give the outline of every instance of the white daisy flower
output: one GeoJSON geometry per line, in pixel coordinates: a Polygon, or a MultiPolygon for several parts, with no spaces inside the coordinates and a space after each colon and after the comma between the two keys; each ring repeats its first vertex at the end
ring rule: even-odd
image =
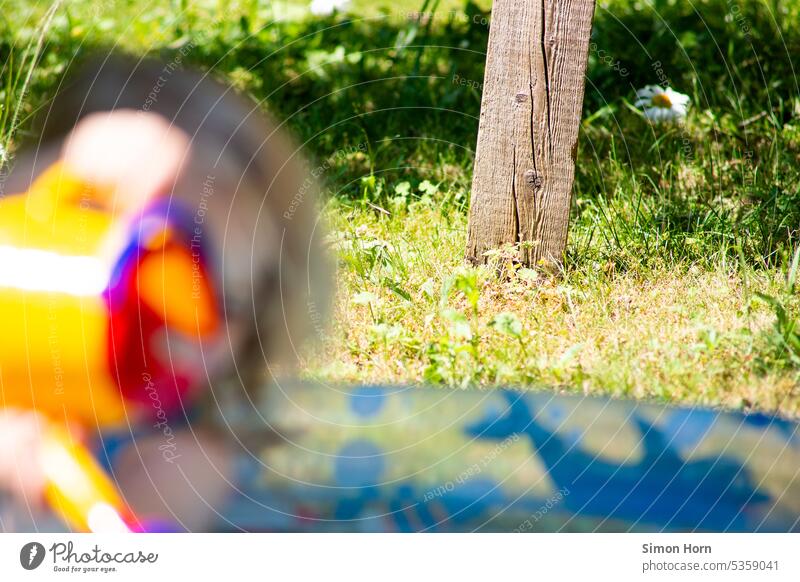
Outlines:
{"type": "Polygon", "coordinates": [[[663,88],[657,85],[649,85],[636,91],[637,99],[634,106],[643,108],[644,115],[651,121],[658,123],[662,122],[677,121],[684,119],[686,115],[690,100],[689,96],[678,92],[669,87],[663,88]]]}
{"type": "Polygon", "coordinates": [[[310,7],[311,13],[316,16],[327,16],[331,14],[335,11],[343,11],[349,4],[350,0],[312,0],[310,7]]]}

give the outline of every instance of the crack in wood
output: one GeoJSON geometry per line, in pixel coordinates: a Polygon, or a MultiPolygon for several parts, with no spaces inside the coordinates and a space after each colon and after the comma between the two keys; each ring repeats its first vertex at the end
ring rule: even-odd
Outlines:
{"type": "Polygon", "coordinates": [[[553,156],[553,139],[551,122],[552,118],[551,111],[551,87],[549,75],[549,63],[546,42],[547,19],[545,3],[549,0],[541,0],[541,37],[540,39],[543,63],[543,72],[545,85],[546,107],[547,111],[546,116],[546,120],[548,139],[548,148],[551,160],[553,156]]]}
{"type": "Polygon", "coordinates": [[[512,145],[512,167],[513,171],[512,178],[512,193],[513,213],[514,223],[513,232],[514,242],[521,242],[522,238],[519,210],[519,205],[517,197],[516,180],[516,146],[512,145]]]}

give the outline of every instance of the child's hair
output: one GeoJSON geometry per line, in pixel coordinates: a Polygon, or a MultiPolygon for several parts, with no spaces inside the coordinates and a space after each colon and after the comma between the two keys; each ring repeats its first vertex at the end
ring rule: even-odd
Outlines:
{"type": "Polygon", "coordinates": [[[76,74],[67,75],[38,127],[41,138],[32,161],[15,170],[17,183],[28,182],[53,162],[65,137],[81,119],[92,113],[131,109],[158,114],[187,134],[191,141],[190,160],[168,194],[179,198],[190,213],[201,214],[219,255],[215,265],[220,276],[227,323],[245,328],[240,341],[228,345],[227,373],[233,365],[246,387],[266,371],[266,363],[290,359],[310,332],[321,333],[328,303],[329,273],[322,242],[324,233],[319,223],[316,185],[293,144],[257,104],[234,93],[232,89],[210,78],[208,74],[182,69],[174,64],[113,54],[103,58],[95,58],[80,65],[76,74]]]}

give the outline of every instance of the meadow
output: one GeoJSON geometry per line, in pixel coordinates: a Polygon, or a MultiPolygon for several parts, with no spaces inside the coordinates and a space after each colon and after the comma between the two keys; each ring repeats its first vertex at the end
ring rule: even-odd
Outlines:
{"type": "Polygon", "coordinates": [[[547,275],[518,265],[515,248],[499,249],[482,268],[464,263],[465,235],[491,3],[453,0],[354,1],[347,10],[324,15],[309,13],[307,2],[99,0],[57,3],[5,0],[0,23],[0,141],[4,163],[11,164],[18,145],[36,136],[36,120],[79,55],[115,47],[207,69],[254,99],[280,120],[304,147],[312,167],[324,167],[325,213],[339,266],[332,318],[324,339],[308,347],[302,375],[327,381],[436,384],[460,387],[508,385],[706,405],[800,415],[800,91],[796,74],[800,61],[800,0],[598,1],[592,35],[565,270],[547,275]],[[648,84],[668,85],[692,98],[685,121],[653,125],[634,104],[636,90],[648,84]]]}

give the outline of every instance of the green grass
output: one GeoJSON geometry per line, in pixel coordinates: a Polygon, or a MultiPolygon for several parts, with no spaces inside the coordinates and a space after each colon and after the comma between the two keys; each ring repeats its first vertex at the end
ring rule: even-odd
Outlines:
{"type": "Polygon", "coordinates": [[[292,15],[303,2],[208,2],[188,9],[180,2],[99,1],[68,4],[56,14],[40,52],[35,49],[47,3],[8,2],[0,29],[0,53],[4,59],[0,137],[11,152],[33,127],[31,117],[46,101],[76,55],[118,42],[130,51],[170,56],[192,41],[186,61],[213,70],[283,120],[315,161],[332,160],[324,179],[333,239],[340,265],[334,317],[327,339],[309,352],[304,375],[344,381],[427,382],[459,386],[507,383],[683,402],[800,413],[800,306],[796,282],[800,211],[800,94],[796,73],[800,68],[800,0],[738,3],[734,0],[629,2],[618,0],[598,4],[592,40],[565,273],[549,279],[517,266],[512,248],[498,251],[491,268],[471,269],[463,265],[464,234],[488,28],[488,2],[355,2],[351,15],[274,21],[275,17],[292,15]],[[690,115],[682,126],[652,126],[633,108],[634,89],[664,80],[692,97],[690,115]],[[414,12],[433,12],[434,18],[414,19],[414,12]]]}

